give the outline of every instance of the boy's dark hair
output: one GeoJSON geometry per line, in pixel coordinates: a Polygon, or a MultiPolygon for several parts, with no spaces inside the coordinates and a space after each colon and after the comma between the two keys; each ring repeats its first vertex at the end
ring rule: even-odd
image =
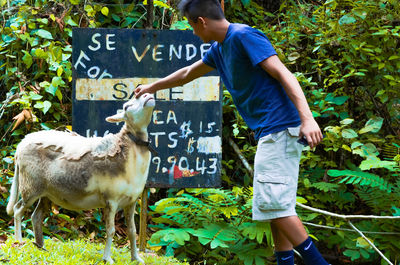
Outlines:
{"type": "Polygon", "coordinates": [[[197,22],[198,17],[206,17],[211,19],[218,20],[225,18],[220,4],[218,0],[181,0],[178,6],[179,10],[180,10],[181,14],[187,17],[194,22],[197,22]]]}

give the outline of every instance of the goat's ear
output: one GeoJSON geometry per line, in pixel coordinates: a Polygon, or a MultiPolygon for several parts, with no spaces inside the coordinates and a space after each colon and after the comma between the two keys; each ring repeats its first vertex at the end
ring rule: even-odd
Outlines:
{"type": "Polygon", "coordinates": [[[124,121],[124,112],[119,112],[121,113],[118,113],[114,115],[110,116],[106,118],[106,121],[111,123],[115,123],[124,121]]]}

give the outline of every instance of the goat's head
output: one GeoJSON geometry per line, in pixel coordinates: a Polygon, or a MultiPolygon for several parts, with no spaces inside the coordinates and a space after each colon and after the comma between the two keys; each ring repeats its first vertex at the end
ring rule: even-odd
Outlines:
{"type": "Polygon", "coordinates": [[[120,122],[124,121],[126,124],[129,130],[134,130],[134,131],[146,129],[150,122],[155,104],[155,100],[152,94],[147,94],[147,93],[137,98],[133,98],[127,102],[123,106],[123,110],[112,116],[106,118],[106,121],[113,123],[120,122]]]}

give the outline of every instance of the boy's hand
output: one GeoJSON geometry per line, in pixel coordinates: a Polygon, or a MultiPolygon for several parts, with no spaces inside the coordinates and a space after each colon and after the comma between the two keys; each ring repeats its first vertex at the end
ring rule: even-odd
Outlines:
{"type": "Polygon", "coordinates": [[[314,119],[313,119],[302,122],[300,130],[300,138],[304,136],[306,139],[311,149],[315,147],[322,141],[323,137],[322,133],[317,123],[314,119]]]}
{"type": "Polygon", "coordinates": [[[139,98],[142,94],[149,93],[154,94],[156,91],[152,88],[151,84],[147,84],[143,85],[141,84],[137,86],[134,92],[135,92],[135,98],[139,98]]]}

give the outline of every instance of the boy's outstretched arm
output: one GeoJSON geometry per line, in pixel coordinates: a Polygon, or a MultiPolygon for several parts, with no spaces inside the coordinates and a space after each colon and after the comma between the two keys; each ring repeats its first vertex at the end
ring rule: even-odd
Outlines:
{"type": "Polygon", "coordinates": [[[280,60],[278,56],[274,55],[266,59],[260,63],[260,66],[274,78],[279,81],[285,90],[288,96],[294,104],[298,111],[301,121],[300,137],[305,136],[311,148],[313,148],[320,143],[323,137],[320,129],[318,125],[313,116],[303,92],[297,79],[286,67],[280,60]]]}
{"type": "Polygon", "coordinates": [[[180,69],[169,75],[153,83],[140,85],[135,89],[135,95],[136,99],[145,93],[154,93],[159,90],[166,89],[178,86],[181,86],[197,78],[206,74],[215,69],[203,63],[201,59],[191,65],[180,69]]]}

